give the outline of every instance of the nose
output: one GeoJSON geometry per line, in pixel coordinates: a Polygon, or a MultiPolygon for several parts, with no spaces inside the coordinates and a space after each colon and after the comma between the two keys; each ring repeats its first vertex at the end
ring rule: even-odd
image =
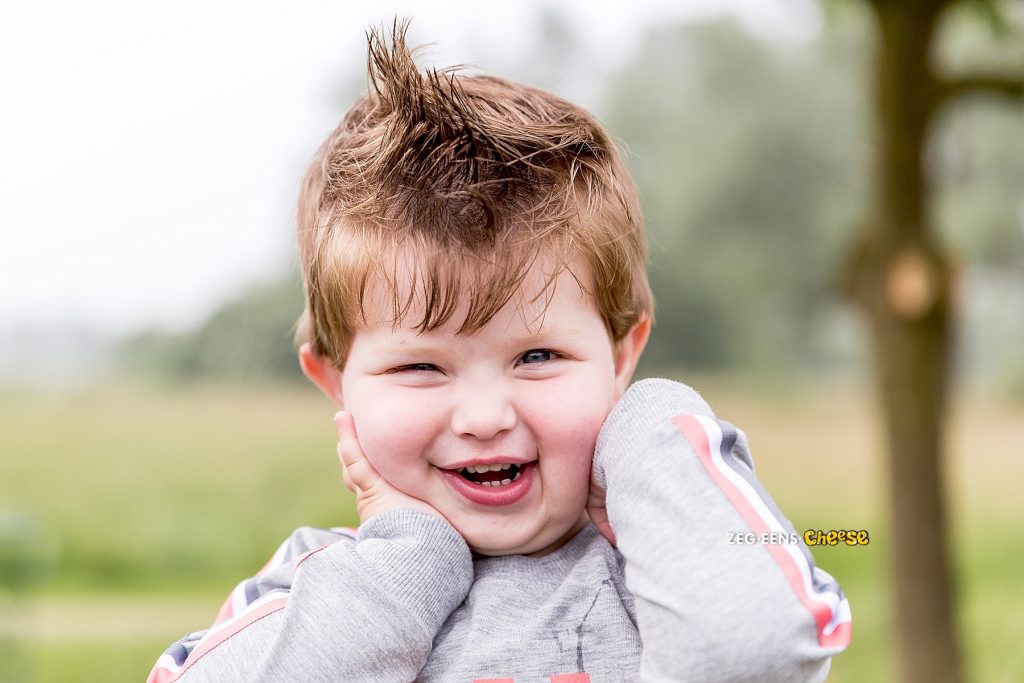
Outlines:
{"type": "Polygon", "coordinates": [[[500,386],[486,384],[461,392],[451,415],[451,429],[457,436],[470,435],[482,440],[488,440],[514,428],[517,423],[517,415],[514,406],[500,386]]]}

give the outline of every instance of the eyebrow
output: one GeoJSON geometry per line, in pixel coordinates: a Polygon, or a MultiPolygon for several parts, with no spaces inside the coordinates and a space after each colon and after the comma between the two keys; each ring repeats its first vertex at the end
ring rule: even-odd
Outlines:
{"type": "Polygon", "coordinates": [[[390,360],[407,357],[428,355],[438,352],[438,347],[421,344],[411,344],[409,345],[391,345],[378,347],[372,351],[371,357],[377,360],[390,360]]]}
{"type": "MultiPolygon", "coordinates": [[[[532,347],[543,346],[559,341],[574,341],[582,335],[578,330],[567,328],[545,328],[538,334],[522,336],[505,340],[500,343],[501,347],[507,348],[532,347]]],[[[406,356],[427,355],[444,350],[445,345],[440,343],[424,343],[419,337],[416,341],[405,344],[384,345],[372,351],[375,358],[389,358],[397,356],[406,356]]]]}

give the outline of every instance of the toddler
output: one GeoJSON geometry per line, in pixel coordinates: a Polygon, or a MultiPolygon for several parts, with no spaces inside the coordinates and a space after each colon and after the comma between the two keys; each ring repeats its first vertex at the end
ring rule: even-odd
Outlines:
{"type": "Polygon", "coordinates": [[[492,77],[418,70],[405,41],[405,25],[396,24],[389,41],[378,31],[369,35],[370,87],[321,147],[305,179],[299,202],[297,237],[307,304],[297,333],[302,370],[337,406],[338,450],[346,484],[357,496],[359,530],[302,528],[285,541],[261,573],[237,586],[211,629],[190,634],[166,650],[149,681],[443,681],[447,682],[820,681],[850,637],[850,610],[836,582],[815,566],[790,525],[756,481],[744,434],[716,416],[693,389],[664,379],[629,383],[650,331],[653,303],[645,272],[646,242],[636,189],[609,135],[588,112],[544,91],[492,77]],[[735,532],[754,532],[782,543],[730,544],[735,532]]]}

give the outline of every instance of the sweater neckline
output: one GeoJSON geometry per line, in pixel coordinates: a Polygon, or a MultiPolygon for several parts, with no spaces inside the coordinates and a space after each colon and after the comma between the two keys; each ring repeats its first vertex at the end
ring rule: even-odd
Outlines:
{"type": "Polygon", "coordinates": [[[588,523],[572,538],[560,548],[546,555],[539,557],[530,557],[523,555],[489,556],[474,556],[474,568],[477,579],[488,574],[508,571],[527,572],[541,578],[548,576],[554,578],[562,575],[582,558],[599,533],[592,523],[588,523]]]}

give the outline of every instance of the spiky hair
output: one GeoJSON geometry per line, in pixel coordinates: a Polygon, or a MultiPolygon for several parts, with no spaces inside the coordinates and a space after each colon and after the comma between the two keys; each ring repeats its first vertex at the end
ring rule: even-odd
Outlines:
{"type": "Polygon", "coordinates": [[[646,243],[635,188],[621,157],[603,127],[586,110],[542,90],[489,76],[463,74],[461,66],[420,71],[406,42],[408,22],[395,20],[388,41],[382,28],[368,31],[368,92],[360,97],[320,148],[303,183],[298,206],[298,244],[307,305],[295,336],[298,343],[309,341],[315,353],[342,366],[351,335],[366,320],[363,310],[367,289],[374,277],[390,288],[395,324],[401,323],[416,300],[423,304],[423,316],[414,326],[423,332],[447,324],[462,302],[469,304],[457,332],[473,334],[508,304],[539,256],[554,257],[557,265],[547,280],[549,286],[574,257],[583,256],[589,270],[589,288],[615,342],[653,305],[645,273],[646,243]]]}

